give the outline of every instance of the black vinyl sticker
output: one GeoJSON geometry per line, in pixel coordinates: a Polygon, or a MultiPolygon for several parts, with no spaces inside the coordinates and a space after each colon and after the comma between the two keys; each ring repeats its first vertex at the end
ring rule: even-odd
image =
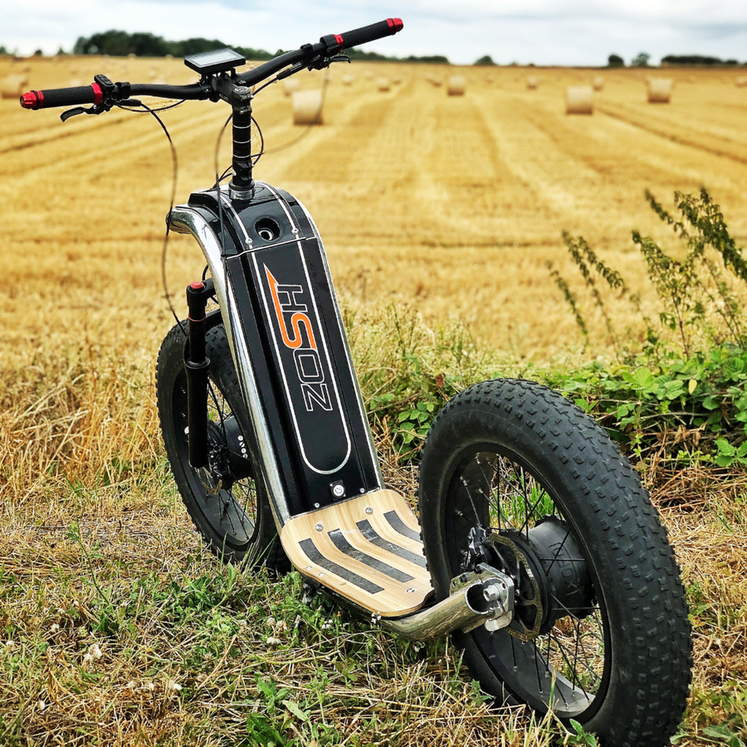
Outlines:
{"type": "Polygon", "coordinates": [[[422,541],[420,533],[410,528],[404,523],[399,515],[394,509],[385,513],[384,516],[387,521],[394,530],[403,536],[421,543],[422,541]]]}
{"type": "Polygon", "coordinates": [[[373,544],[406,560],[421,567],[426,567],[426,558],[383,538],[377,533],[368,520],[363,520],[356,523],[363,536],[373,544]]]}
{"type": "Polygon", "coordinates": [[[328,559],[320,552],[311,539],[304,539],[299,543],[306,556],[313,562],[324,569],[333,573],[364,590],[371,594],[375,594],[384,590],[381,586],[351,571],[328,559]]]}
{"type": "Polygon", "coordinates": [[[404,583],[414,580],[414,577],[352,546],[347,540],[341,530],[337,529],[327,533],[336,547],[348,556],[384,574],[397,581],[404,583]]]}

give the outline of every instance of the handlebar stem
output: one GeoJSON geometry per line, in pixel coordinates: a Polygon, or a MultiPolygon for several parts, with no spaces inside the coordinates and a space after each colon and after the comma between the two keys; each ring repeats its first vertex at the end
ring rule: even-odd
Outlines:
{"type": "Polygon", "coordinates": [[[250,104],[243,107],[234,107],[232,128],[233,134],[233,156],[232,160],[233,176],[229,184],[229,193],[233,199],[247,199],[251,197],[253,188],[251,140],[252,124],[252,110],[250,104]]]}

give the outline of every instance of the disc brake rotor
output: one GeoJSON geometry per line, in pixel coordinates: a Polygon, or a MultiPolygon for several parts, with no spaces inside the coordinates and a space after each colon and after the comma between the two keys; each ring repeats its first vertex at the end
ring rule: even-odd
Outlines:
{"type": "Polygon", "coordinates": [[[594,607],[594,594],[587,566],[578,546],[564,521],[547,516],[526,532],[509,529],[502,530],[474,528],[470,533],[470,549],[467,554],[467,566],[483,559],[512,577],[515,585],[515,614],[511,624],[504,630],[525,643],[549,631],[558,620],[568,615],[581,619],[590,614],[594,607]]]}

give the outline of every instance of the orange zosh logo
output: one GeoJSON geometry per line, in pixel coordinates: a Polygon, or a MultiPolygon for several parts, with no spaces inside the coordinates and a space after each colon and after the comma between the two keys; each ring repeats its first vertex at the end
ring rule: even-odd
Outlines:
{"type": "Polygon", "coordinates": [[[279,284],[268,268],[264,266],[283,343],[288,348],[293,351],[296,375],[299,382],[306,411],[313,412],[316,405],[327,411],[332,411],[332,404],[310,318],[307,314],[308,308],[300,299],[303,295],[303,286],[296,284],[279,284]]]}

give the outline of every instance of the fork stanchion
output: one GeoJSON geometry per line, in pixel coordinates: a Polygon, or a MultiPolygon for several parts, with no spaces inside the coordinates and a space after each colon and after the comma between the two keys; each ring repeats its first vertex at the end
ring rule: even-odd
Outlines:
{"type": "Polygon", "coordinates": [[[185,346],[184,360],[187,383],[188,456],[190,465],[196,469],[208,466],[207,428],[208,422],[207,406],[208,380],[210,361],[206,354],[206,305],[211,295],[204,282],[194,282],[187,287],[188,319],[188,340],[185,346]]]}

